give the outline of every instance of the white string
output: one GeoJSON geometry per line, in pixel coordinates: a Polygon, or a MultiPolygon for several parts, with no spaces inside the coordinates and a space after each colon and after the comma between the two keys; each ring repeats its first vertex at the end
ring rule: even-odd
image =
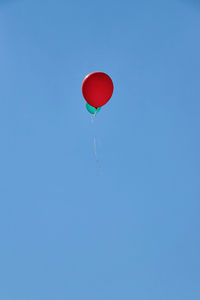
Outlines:
{"type": "MultiPolygon", "coordinates": [[[[96,162],[101,173],[103,175],[102,167],[97,154],[97,144],[96,137],[94,134],[94,144],[93,142],[94,146],[94,154],[96,161],[96,162]]],[[[94,123],[94,119],[95,121],[96,112],[95,114],[91,116],[91,122],[93,126],[94,123]]]]}
{"type": "Polygon", "coordinates": [[[94,122],[94,119],[96,115],[97,114],[93,114],[92,116],[91,114],[91,123],[93,126],[94,122]]]}

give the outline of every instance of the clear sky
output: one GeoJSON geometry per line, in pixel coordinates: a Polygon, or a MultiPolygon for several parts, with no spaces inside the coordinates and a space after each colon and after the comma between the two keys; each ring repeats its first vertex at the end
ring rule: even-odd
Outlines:
{"type": "Polygon", "coordinates": [[[7,300],[200,300],[200,84],[200,1],[180,0],[123,0],[80,1],[72,0],[0,0],[0,230],[0,299],[7,300]],[[115,88],[112,100],[98,113],[93,128],[81,92],[81,84],[84,77],[92,71],[104,71],[112,77],[115,88]],[[94,134],[97,138],[97,154],[102,166],[103,174],[99,170],[94,154],[93,144],[94,134]]]}

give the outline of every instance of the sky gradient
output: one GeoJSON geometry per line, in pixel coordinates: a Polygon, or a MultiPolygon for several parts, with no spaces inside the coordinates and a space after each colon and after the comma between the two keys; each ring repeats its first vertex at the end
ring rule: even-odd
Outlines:
{"type": "Polygon", "coordinates": [[[0,227],[0,299],[5,300],[156,300],[200,300],[200,217],[200,133],[200,2],[181,0],[87,1],[45,0],[0,0],[0,227]],[[92,71],[103,71],[110,75],[114,83],[114,93],[112,99],[101,110],[92,124],[81,93],[81,84],[84,77],[92,71]],[[94,135],[97,142],[97,154],[102,168],[101,172],[94,156],[94,135]]]}

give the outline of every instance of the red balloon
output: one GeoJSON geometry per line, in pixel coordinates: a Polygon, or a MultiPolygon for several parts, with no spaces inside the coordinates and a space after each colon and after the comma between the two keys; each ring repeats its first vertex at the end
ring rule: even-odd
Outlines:
{"type": "Polygon", "coordinates": [[[114,87],[113,84],[112,80],[106,73],[100,72],[93,72],[86,76],[82,84],[82,92],[83,96],[88,104],[96,108],[100,107],[106,104],[112,96],[114,87]]]}

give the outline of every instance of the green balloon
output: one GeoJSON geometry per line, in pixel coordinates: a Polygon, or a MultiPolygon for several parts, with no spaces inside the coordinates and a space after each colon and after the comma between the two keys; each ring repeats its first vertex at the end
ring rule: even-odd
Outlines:
{"type": "Polygon", "coordinates": [[[100,111],[101,107],[96,108],[92,106],[87,103],[86,104],[86,109],[87,109],[89,113],[94,114],[96,114],[100,111]]]}

